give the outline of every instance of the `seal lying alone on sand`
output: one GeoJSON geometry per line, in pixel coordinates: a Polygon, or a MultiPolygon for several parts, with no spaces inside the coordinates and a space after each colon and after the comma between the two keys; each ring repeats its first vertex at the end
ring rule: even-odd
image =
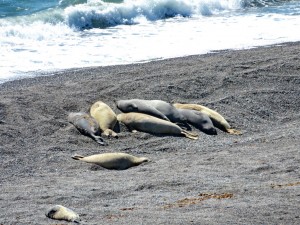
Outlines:
{"type": "Polygon", "coordinates": [[[134,131],[140,131],[148,133],[157,134],[182,135],[186,137],[194,140],[198,139],[198,135],[192,133],[184,130],[174,123],[152,116],[146,114],[140,113],[136,113],[132,112],[130,113],[126,113],[118,114],[117,117],[118,121],[121,122],[126,125],[129,130],[134,131]]]}
{"type": "Polygon", "coordinates": [[[213,123],[215,127],[216,127],[228,133],[233,134],[239,135],[241,132],[237,130],[231,128],[231,127],[224,117],[222,116],[217,112],[204,106],[197,104],[187,104],[175,103],[172,105],[178,109],[187,109],[199,111],[209,116],[213,123]]]}
{"type": "Polygon", "coordinates": [[[99,124],[100,128],[103,132],[103,135],[108,136],[117,137],[118,135],[113,130],[116,124],[117,120],[116,114],[114,112],[108,105],[101,101],[97,101],[91,106],[90,111],[91,116],[96,119],[99,124]]]}
{"type": "Polygon", "coordinates": [[[128,168],[140,165],[141,163],[148,162],[148,158],[142,157],[136,157],[126,153],[104,153],[102,154],[97,154],[85,157],[80,155],[76,155],[72,156],[73,159],[95,164],[107,169],[122,170],[128,169],[128,168]]]}
{"type": "Polygon", "coordinates": [[[102,145],[106,145],[106,144],[100,136],[99,136],[101,132],[100,129],[98,122],[96,120],[86,113],[82,112],[77,112],[79,113],[70,113],[68,116],[68,121],[74,125],[82,134],[90,137],[96,141],[98,143],[102,145]]]}
{"type": "Polygon", "coordinates": [[[136,99],[132,99],[130,100],[123,100],[117,101],[117,108],[123,112],[124,113],[135,112],[147,114],[159,118],[175,123],[186,124],[186,119],[183,115],[178,112],[178,110],[169,103],[161,100],[150,100],[136,99]]]}
{"type": "Polygon", "coordinates": [[[46,213],[45,215],[49,218],[59,220],[66,220],[66,221],[79,223],[80,219],[79,220],[79,215],[73,211],[72,210],[60,205],[55,205],[55,206],[50,208],[46,213]]]}

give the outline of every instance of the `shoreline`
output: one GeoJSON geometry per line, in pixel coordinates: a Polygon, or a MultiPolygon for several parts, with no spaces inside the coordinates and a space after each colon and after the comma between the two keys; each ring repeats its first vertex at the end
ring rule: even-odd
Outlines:
{"type": "Polygon", "coordinates": [[[25,79],[35,79],[35,78],[61,75],[75,72],[77,71],[81,71],[86,69],[88,70],[92,70],[97,68],[114,67],[120,67],[124,66],[137,65],[157,62],[164,61],[188,58],[189,57],[194,57],[209,56],[215,54],[220,54],[233,51],[245,51],[260,48],[267,48],[278,47],[288,45],[296,45],[300,43],[300,41],[296,41],[294,42],[285,42],[267,45],[261,46],[255,46],[244,49],[233,49],[215,50],[207,53],[191,55],[176,57],[153,60],[147,60],[140,62],[128,63],[124,64],[108,65],[101,66],[85,67],[78,67],[63,69],[54,69],[50,71],[34,71],[31,73],[33,74],[28,77],[23,77],[14,79],[10,79],[6,81],[3,81],[3,83],[0,83],[0,86],[6,83],[16,82],[20,82],[25,79]]]}
{"type": "Polygon", "coordinates": [[[294,42],[242,50],[224,50],[220,52],[154,61],[145,63],[63,70],[52,75],[10,81],[0,84],[0,169],[1,202],[0,224],[44,224],[64,222],[48,219],[45,215],[45,211],[52,206],[58,204],[68,207],[80,215],[82,224],[113,224],[120,225],[132,223],[141,224],[297,224],[299,220],[300,190],[300,157],[299,153],[300,139],[300,99],[300,42],[294,42]],[[183,137],[165,136],[157,136],[138,132],[133,135],[122,125],[119,139],[105,139],[109,146],[100,146],[91,139],[80,134],[66,119],[69,112],[87,111],[93,102],[101,100],[108,104],[116,113],[120,113],[115,105],[115,100],[132,98],[151,99],[159,99],[170,102],[185,102],[202,104],[219,112],[235,128],[241,130],[243,134],[238,136],[225,133],[219,130],[217,135],[211,136],[194,129],[200,138],[195,141],[183,137]],[[122,171],[111,171],[71,159],[73,154],[90,155],[106,152],[123,152],[138,156],[150,158],[150,162],[122,171]]]}

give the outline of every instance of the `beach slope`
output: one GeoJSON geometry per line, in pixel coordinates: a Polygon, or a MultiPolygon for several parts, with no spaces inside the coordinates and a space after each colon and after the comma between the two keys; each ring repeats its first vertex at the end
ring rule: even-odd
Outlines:
{"type": "Polygon", "coordinates": [[[80,215],[83,224],[299,224],[300,196],[300,54],[300,43],[288,43],[282,45],[235,51],[224,51],[206,55],[192,56],[139,64],[67,70],[46,76],[9,82],[0,85],[0,208],[0,224],[53,224],[61,222],[49,219],[45,215],[46,210],[53,205],[59,204],[70,208],[80,215]],[[132,98],[159,99],[170,102],[182,102],[202,104],[216,110],[224,116],[234,128],[242,131],[243,135],[231,135],[218,130],[218,135],[210,136],[193,129],[199,136],[199,140],[191,140],[183,137],[167,136],[158,136],[142,133],[130,133],[124,126],[120,126],[119,139],[105,139],[109,146],[101,146],[91,139],[80,134],[67,120],[68,113],[81,111],[88,112],[90,106],[96,101],[100,100],[108,104],[117,114],[116,100],[132,98]],[[109,170],[71,159],[72,155],[77,154],[86,156],[106,152],[124,152],[137,156],[150,158],[150,162],[122,171],[109,170]]]}

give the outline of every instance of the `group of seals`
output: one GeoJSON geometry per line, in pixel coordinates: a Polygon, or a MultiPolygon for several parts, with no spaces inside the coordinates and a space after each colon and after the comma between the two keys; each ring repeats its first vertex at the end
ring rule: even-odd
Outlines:
{"type": "MultiPolygon", "coordinates": [[[[100,136],[102,134],[108,137],[117,137],[117,133],[113,130],[118,120],[123,123],[132,132],[140,131],[155,134],[181,135],[194,140],[198,139],[198,135],[187,131],[178,125],[184,126],[190,124],[207,134],[212,135],[217,135],[216,127],[230,134],[241,134],[241,132],[231,128],[228,122],[217,112],[204,106],[196,104],[186,104],[176,103],[172,104],[159,100],[152,100],[133,99],[129,100],[121,100],[116,102],[118,109],[123,113],[116,115],[108,105],[101,101],[95,102],[90,109],[90,115],[86,113],[70,113],[67,120],[74,125],[81,133],[90,137],[100,144],[105,146],[105,143],[100,136]]],[[[114,170],[125,170],[149,161],[147,157],[138,157],[125,153],[105,153],[86,156],[76,155],[72,156],[73,159],[98,165],[104,168],[114,170]]],[[[46,216],[53,219],[70,221],[79,223],[79,215],[73,211],[61,205],[57,205],[46,211],[46,216]]]]}
{"type": "Polygon", "coordinates": [[[178,109],[182,109],[195,110],[202,113],[207,115],[211,120],[214,126],[225,132],[229,133],[230,134],[234,134],[238,135],[242,133],[241,132],[237,130],[231,128],[231,127],[224,117],[214,110],[211,109],[202,105],[196,104],[188,104],[174,103],[173,106],[178,109]]]}
{"type": "Polygon", "coordinates": [[[211,135],[217,135],[216,127],[225,132],[232,134],[241,134],[241,132],[231,128],[231,127],[224,117],[214,110],[198,104],[185,104],[177,103],[171,104],[167,102],[160,100],[128,99],[130,100],[120,100],[116,102],[116,106],[122,113],[117,116],[113,110],[108,105],[101,101],[98,101],[93,104],[90,109],[90,116],[86,113],[70,113],[68,120],[82,133],[95,139],[99,144],[106,145],[99,135],[99,132],[108,137],[118,137],[117,133],[113,130],[118,120],[127,126],[129,130],[145,132],[155,134],[182,135],[191,139],[197,139],[197,135],[187,131],[181,127],[189,127],[188,124],[193,126],[205,133],[211,135]]]}
{"type": "Polygon", "coordinates": [[[117,101],[117,108],[124,113],[133,112],[143,113],[146,114],[175,123],[185,124],[187,122],[185,117],[175,108],[169,103],[166,102],[161,100],[150,100],[136,99],[133,99],[129,100],[121,100],[117,101]]]}
{"type": "MultiPolygon", "coordinates": [[[[151,100],[133,99],[128,100],[121,100],[117,101],[117,108],[124,113],[141,113],[150,115],[158,118],[164,120],[172,122],[182,126],[183,125],[190,124],[194,126],[205,133],[211,135],[216,135],[217,133],[215,126],[221,130],[231,134],[241,134],[241,132],[237,130],[231,128],[229,124],[224,117],[217,112],[211,109],[201,105],[197,104],[188,104],[174,103],[173,105],[167,102],[160,100],[151,100]]],[[[136,120],[141,120],[140,115],[136,114],[130,116],[132,123],[127,121],[126,125],[130,127],[133,122],[136,126],[136,120]]],[[[147,117],[147,121],[145,118],[143,123],[140,122],[139,129],[142,123],[145,127],[145,124],[151,119],[147,117]]],[[[149,130],[153,133],[153,128],[149,130]]],[[[156,124],[160,124],[157,120],[156,124]]],[[[145,130],[143,127],[141,131],[145,130]]],[[[156,128],[156,134],[158,132],[156,128]]],[[[153,121],[150,122],[154,123],[153,121]]]]}
{"type": "Polygon", "coordinates": [[[101,101],[97,101],[91,106],[90,110],[90,114],[82,112],[78,112],[74,113],[74,112],[69,113],[68,117],[68,121],[74,125],[82,134],[90,137],[98,143],[102,145],[107,145],[100,136],[101,134],[108,137],[112,136],[113,138],[118,136],[113,130],[117,122],[117,118],[114,112],[108,105],[101,101]]]}

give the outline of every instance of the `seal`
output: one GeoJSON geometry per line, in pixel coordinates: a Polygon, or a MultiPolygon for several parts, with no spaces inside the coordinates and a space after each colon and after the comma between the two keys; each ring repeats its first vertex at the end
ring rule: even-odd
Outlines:
{"type": "Polygon", "coordinates": [[[100,128],[101,129],[103,133],[102,134],[108,137],[110,136],[114,137],[118,137],[117,132],[116,134],[113,130],[117,122],[117,118],[115,113],[108,105],[101,101],[97,101],[91,106],[90,111],[91,116],[96,119],[99,124],[100,128]]]}
{"type": "Polygon", "coordinates": [[[172,105],[178,109],[189,109],[199,111],[209,116],[213,123],[215,127],[219,128],[221,130],[230,134],[240,135],[241,133],[241,131],[234,129],[233,130],[227,121],[226,121],[224,117],[217,112],[207,107],[197,104],[187,104],[175,103],[172,105]]]}
{"type": "Polygon", "coordinates": [[[141,113],[138,113],[133,112],[129,113],[122,113],[117,115],[117,118],[119,122],[121,122],[126,125],[128,129],[134,132],[139,131],[155,134],[165,134],[185,136],[186,137],[194,140],[198,139],[198,135],[184,130],[174,123],[149,115],[141,113]]]}
{"type": "Polygon", "coordinates": [[[59,220],[67,220],[65,221],[80,223],[79,215],[70,209],[65,207],[61,205],[55,205],[55,206],[50,208],[46,213],[45,215],[49,218],[59,220]]]}
{"type": "Polygon", "coordinates": [[[209,135],[217,135],[217,132],[209,116],[201,112],[195,110],[183,109],[178,109],[178,110],[182,115],[186,117],[188,123],[195,127],[201,131],[209,135]]]}
{"type": "Polygon", "coordinates": [[[148,162],[148,158],[142,157],[138,157],[125,153],[105,153],[101,154],[97,154],[85,157],[80,155],[76,155],[72,156],[73,159],[95,164],[107,169],[116,170],[124,170],[129,168],[132,167],[140,165],[141,163],[148,162]]]}
{"type": "Polygon", "coordinates": [[[79,112],[75,113],[73,112],[68,115],[68,121],[74,125],[79,131],[82,134],[92,138],[94,140],[101,145],[106,145],[106,144],[100,136],[99,136],[101,132],[100,129],[98,122],[88,114],[83,112],[79,112]]]}
{"type": "Polygon", "coordinates": [[[185,125],[187,124],[186,118],[174,107],[169,103],[161,100],[150,100],[136,99],[133,99],[129,100],[121,100],[117,101],[117,108],[124,113],[133,112],[137,112],[146,114],[175,123],[177,123],[185,125]]]}

